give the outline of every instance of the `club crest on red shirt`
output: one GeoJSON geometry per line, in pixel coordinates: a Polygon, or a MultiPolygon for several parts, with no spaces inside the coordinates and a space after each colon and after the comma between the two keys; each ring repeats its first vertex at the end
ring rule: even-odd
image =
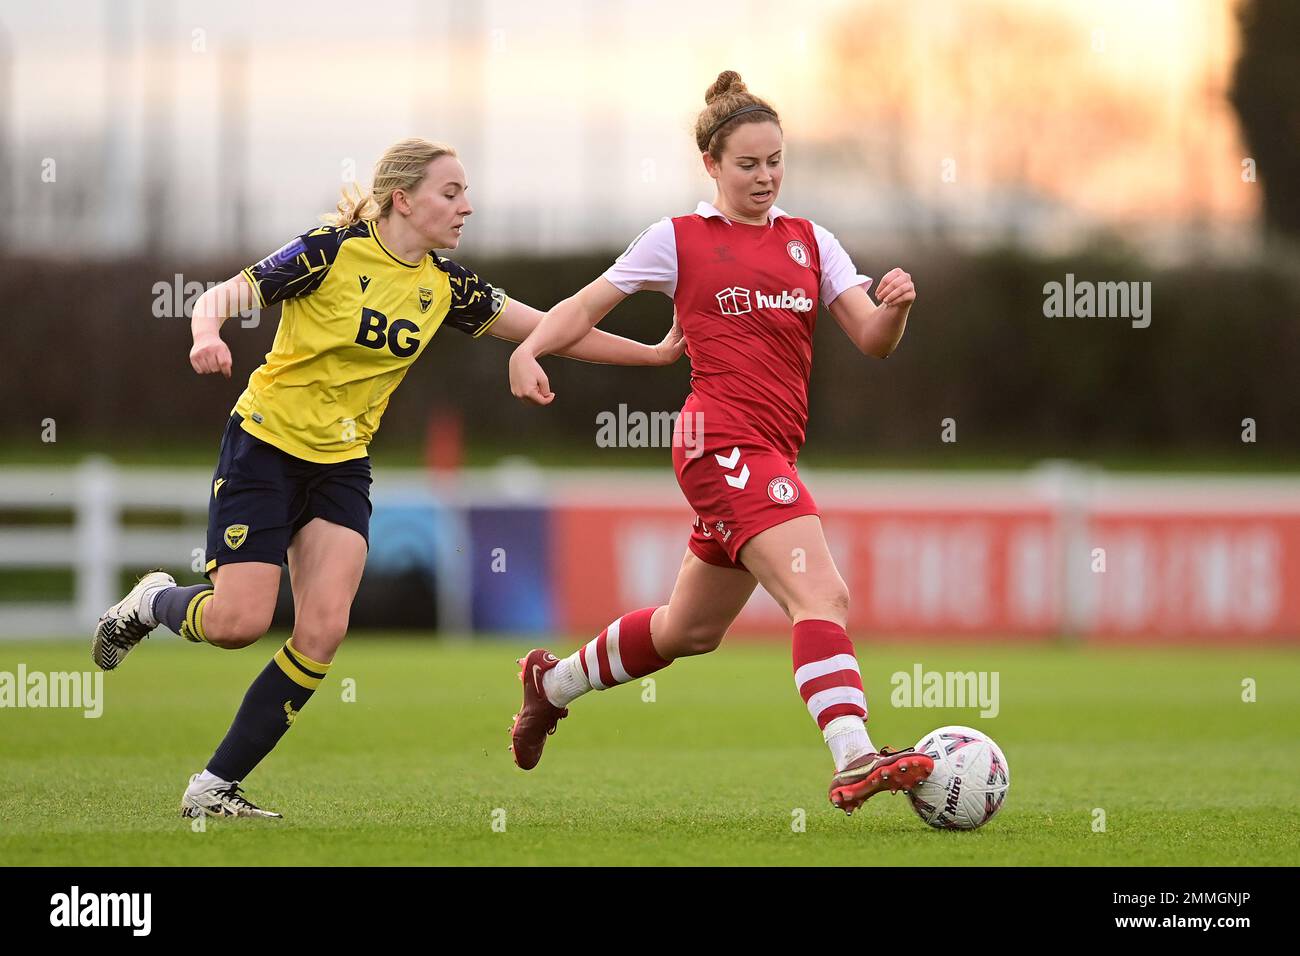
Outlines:
{"type": "Polygon", "coordinates": [[[799,496],[798,487],[788,478],[782,476],[772,479],[767,488],[768,495],[773,501],[779,504],[790,504],[796,501],[799,496]]]}
{"type": "Polygon", "coordinates": [[[798,240],[793,240],[787,243],[786,249],[792,260],[802,267],[809,267],[810,263],[810,257],[808,248],[804,243],[798,240]]]}

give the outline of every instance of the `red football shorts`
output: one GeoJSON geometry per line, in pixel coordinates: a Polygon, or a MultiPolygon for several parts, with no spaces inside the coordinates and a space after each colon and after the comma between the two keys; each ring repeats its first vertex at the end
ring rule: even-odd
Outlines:
{"type": "Polygon", "coordinates": [[[722,567],[745,569],[738,557],[741,547],[759,533],[796,517],[819,514],[818,507],[800,478],[794,465],[778,452],[762,444],[744,443],[716,447],[707,443],[703,453],[691,458],[692,450],[674,441],[673,462],[679,485],[697,516],[688,544],[691,551],[706,563],[722,567]]]}

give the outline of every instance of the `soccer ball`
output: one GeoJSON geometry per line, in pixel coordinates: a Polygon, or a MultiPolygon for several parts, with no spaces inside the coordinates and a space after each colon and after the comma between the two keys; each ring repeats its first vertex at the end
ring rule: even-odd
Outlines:
{"type": "Polygon", "coordinates": [[[946,726],[928,733],[916,745],[915,750],[934,758],[934,769],[928,779],[910,789],[911,805],[920,818],[932,827],[968,830],[980,827],[993,818],[1003,805],[1010,783],[1009,766],[1001,750],[994,741],[979,731],[963,726],[946,726]]]}

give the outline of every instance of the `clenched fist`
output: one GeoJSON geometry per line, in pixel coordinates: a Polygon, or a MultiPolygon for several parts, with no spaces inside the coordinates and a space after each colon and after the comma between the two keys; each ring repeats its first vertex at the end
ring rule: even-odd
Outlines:
{"type": "Polygon", "coordinates": [[[903,306],[911,304],[917,298],[911,276],[900,268],[894,268],[885,274],[877,286],[875,292],[877,301],[883,306],[903,306]]]}
{"type": "Polygon", "coordinates": [[[189,354],[191,365],[198,374],[208,374],[220,371],[227,379],[231,377],[232,363],[231,354],[228,347],[218,334],[207,334],[196,338],[189,354]]]}

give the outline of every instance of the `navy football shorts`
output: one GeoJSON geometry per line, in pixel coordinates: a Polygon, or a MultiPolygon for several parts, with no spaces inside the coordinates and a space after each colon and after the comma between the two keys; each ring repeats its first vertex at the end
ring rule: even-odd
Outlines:
{"type": "Polygon", "coordinates": [[[371,473],[368,456],[337,463],[316,463],[297,458],[241,429],[242,416],[233,413],[223,433],[209,504],[205,574],[222,565],[250,561],[284,565],[291,540],[300,528],[316,517],[356,530],[367,542],[372,507],[369,496],[371,473]]]}

